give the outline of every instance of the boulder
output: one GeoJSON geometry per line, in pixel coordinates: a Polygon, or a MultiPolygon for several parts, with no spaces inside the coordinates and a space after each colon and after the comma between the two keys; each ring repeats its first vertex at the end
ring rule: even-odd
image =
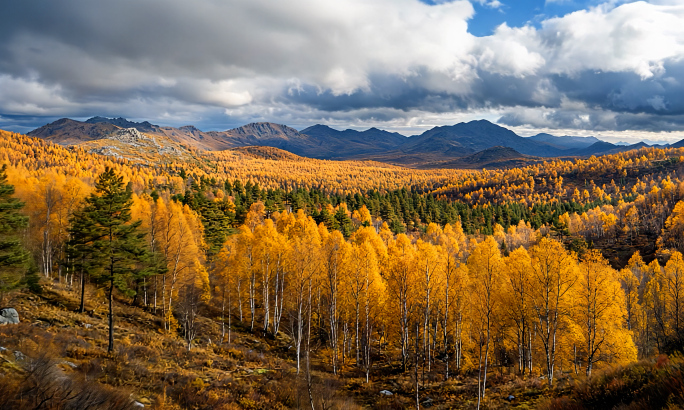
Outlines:
{"type": "Polygon", "coordinates": [[[16,361],[24,361],[27,359],[25,355],[20,351],[16,350],[18,351],[14,351],[14,356],[16,361]]]}
{"type": "Polygon", "coordinates": [[[0,325],[9,324],[19,324],[19,316],[17,312],[14,308],[4,308],[0,310],[0,325]]]}

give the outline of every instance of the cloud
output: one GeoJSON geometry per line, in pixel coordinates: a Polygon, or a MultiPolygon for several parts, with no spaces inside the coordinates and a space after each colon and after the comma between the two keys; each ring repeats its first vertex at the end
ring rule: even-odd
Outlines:
{"type": "MultiPolygon", "coordinates": [[[[195,123],[211,130],[256,119],[304,125],[328,121],[391,126],[397,128],[497,113],[503,124],[624,130],[684,130],[684,5],[679,1],[636,2],[617,5],[616,1],[541,22],[540,28],[499,26],[491,36],[475,37],[468,32],[468,22],[474,14],[473,4],[464,0],[427,4],[414,0],[295,0],[283,3],[264,0],[199,1],[157,0],[96,3],[86,0],[67,0],[57,3],[8,2],[0,16],[0,125],[16,119],[24,126],[31,119],[63,116],[120,115],[168,124],[195,123]]],[[[502,5],[498,0],[476,0],[495,9],[502,5]]]]}
{"type": "Polygon", "coordinates": [[[501,1],[497,0],[474,0],[476,1],[480,4],[486,7],[497,9],[501,8],[504,4],[501,1]]]}

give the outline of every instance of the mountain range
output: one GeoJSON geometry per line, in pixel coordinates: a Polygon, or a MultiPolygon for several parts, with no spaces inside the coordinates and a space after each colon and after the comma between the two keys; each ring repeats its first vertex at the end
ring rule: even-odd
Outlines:
{"type": "MultiPolygon", "coordinates": [[[[107,140],[121,130],[133,128],[146,135],[159,137],[157,141],[170,141],[181,148],[209,151],[216,151],[251,146],[263,146],[281,149],[300,156],[322,159],[341,160],[374,160],[400,165],[420,167],[449,166],[476,167],[483,164],[517,164],[552,157],[581,157],[614,153],[648,146],[642,142],[630,145],[616,145],[593,137],[557,136],[543,133],[528,137],[522,137],[510,130],[485,120],[479,120],[447,126],[435,127],[419,135],[408,137],[395,133],[373,128],[363,131],[348,129],[340,131],[325,125],[315,125],[299,131],[285,125],[264,122],[248,124],[244,126],[224,131],[202,131],[191,125],[176,128],[156,125],[146,122],[134,122],[121,118],[92,117],[85,122],[64,118],[29,132],[29,136],[37,137],[63,145],[76,145],[99,140],[107,140]],[[473,155],[488,150],[481,155],[473,155]]],[[[684,146],[683,140],[669,146],[684,146]]]]}

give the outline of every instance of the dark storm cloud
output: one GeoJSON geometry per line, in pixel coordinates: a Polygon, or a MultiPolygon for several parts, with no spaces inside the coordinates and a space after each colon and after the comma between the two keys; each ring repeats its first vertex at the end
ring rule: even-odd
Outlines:
{"type": "Polygon", "coordinates": [[[657,131],[683,129],[684,100],[684,5],[637,2],[616,7],[607,5],[542,22],[540,29],[499,27],[491,37],[476,38],[467,32],[467,22],[474,10],[468,1],[443,2],[432,6],[413,0],[349,0],[272,2],[268,0],[197,1],[165,0],[94,2],[86,0],[42,1],[4,2],[0,20],[0,126],[22,129],[58,117],[123,116],[172,125],[193,123],[205,129],[223,129],[253,120],[266,120],[305,125],[328,120],[355,122],[414,122],[437,114],[446,120],[449,114],[503,112],[501,123],[511,125],[657,131]]]}

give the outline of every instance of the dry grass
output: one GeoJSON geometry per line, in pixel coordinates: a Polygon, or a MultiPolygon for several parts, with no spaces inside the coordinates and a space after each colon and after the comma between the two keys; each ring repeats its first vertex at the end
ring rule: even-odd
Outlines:
{"type": "MultiPolygon", "coordinates": [[[[279,357],[280,347],[272,340],[266,340],[241,332],[234,332],[232,343],[220,345],[212,342],[220,340],[220,329],[217,323],[206,318],[201,319],[201,337],[190,352],[178,334],[164,334],[157,316],[140,308],[117,302],[115,310],[115,351],[110,355],[106,352],[107,318],[104,305],[88,303],[86,315],[77,313],[77,296],[67,290],[45,290],[44,295],[15,294],[13,304],[19,312],[22,324],[0,327],[0,345],[5,349],[0,354],[0,385],[5,393],[0,402],[0,408],[35,408],[38,403],[25,401],[29,391],[35,401],[46,397],[35,394],[36,389],[45,390],[51,409],[87,408],[82,403],[96,403],[106,397],[110,407],[93,405],[89,408],[131,408],[134,399],[149,408],[170,409],[180,408],[201,409],[283,409],[309,405],[308,392],[302,376],[297,376],[290,359],[279,357]],[[14,350],[26,356],[26,362],[15,359],[14,350]]],[[[314,374],[313,394],[316,408],[337,409],[357,409],[352,399],[340,394],[342,386],[338,380],[325,373],[314,374]]]]}
{"type": "MultiPolygon", "coordinates": [[[[0,327],[0,378],[3,394],[0,398],[0,408],[35,408],[39,402],[46,398],[49,409],[79,408],[84,402],[92,408],[129,408],[134,400],[154,409],[265,409],[310,408],[308,391],[303,374],[297,376],[292,354],[286,347],[292,342],[285,336],[263,338],[238,327],[233,329],[232,343],[216,344],[220,337],[220,326],[208,310],[200,320],[200,331],[196,346],[190,352],[178,334],[164,333],[158,316],[141,308],[116,302],[115,317],[115,352],[107,355],[107,318],[105,306],[95,302],[87,304],[88,314],[75,313],[78,303],[76,295],[66,290],[52,289],[40,296],[21,293],[14,295],[13,305],[20,313],[22,324],[0,327]],[[18,360],[13,351],[21,352],[27,360],[18,360]],[[106,399],[110,407],[98,403],[106,399]]],[[[483,409],[536,408],[549,397],[558,397],[543,404],[549,409],[598,408],[592,404],[613,405],[615,398],[647,385],[638,375],[657,381],[647,391],[666,398],[671,403],[684,403],[680,367],[684,360],[674,359],[661,364],[647,362],[624,368],[621,372],[598,375],[589,382],[573,384],[568,377],[560,377],[557,389],[550,390],[543,379],[529,377],[523,380],[505,371],[491,372],[483,409]],[[506,399],[509,395],[516,396],[512,403],[506,399]]],[[[349,363],[342,368],[339,376],[331,375],[324,348],[312,354],[312,393],[316,409],[399,409],[415,407],[415,382],[412,371],[403,373],[396,363],[383,356],[375,358],[376,365],[371,382],[367,384],[361,370],[349,363]],[[392,396],[380,396],[381,389],[393,392],[392,396]]],[[[444,382],[441,364],[437,362],[431,376],[426,378],[419,391],[420,402],[432,409],[476,408],[477,384],[473,375],[463,374],[444,382]]],[[[90,301],[101,300],[91,295],[90,301]]],[[[632,408],[648,408],[634,404],[632,408]]]]}
{"type": "Polygon", "coordinates": [[[588,380],[578,383],[572,387],[567,396],[547,400],[541,408],[551,410],[608,409],[642,410],[653,409],[679,409],[684,408],[684,359],[680,356],[661,356],[651,360],[646,360],[598,373],[588,380]]]}

